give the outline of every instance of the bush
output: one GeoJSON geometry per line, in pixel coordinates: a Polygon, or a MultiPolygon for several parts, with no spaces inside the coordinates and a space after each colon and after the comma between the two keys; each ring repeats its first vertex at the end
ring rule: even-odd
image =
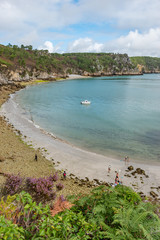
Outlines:
{"type": "Polygon", "coordinates": [[[58,175],[57,171],[54,175],[50,175],[50,177],[49,177],[51,181],[55,181],[54,182],[58,181],[59,178],[58,175]]]}
{"type": "Polygon", "coordinates": [[[36,194],[36,197],[42,200],[45,198],[47,200],[51,199],[51,198],[55,197],[55,193],[53,191],[53,182],[51,178],[51,177],[46,177],[41,178],[27,178],[26,181],[28,191],[32,193],[36,194]]]}
{"type": "Polygon", "coordinates": [[[102,186],[94,189],[91,194],[81,197],[72,196],[72,200],[74,205],[64,199],[63,196],[59,197],[54,204],[52,210],[48,203],[45,207],[40,203],[38,204],[32,200],[30,194],[23,192],[7,199],[7,202],[1,201],[2,207],[0,210],[0,214],[3,214],[12,220],[16,225],[0,216],[0,239],[30,239],[34,240],[53,239],[57,239],[88,240],[86,239],[99,240],[107,239],[110,240],[126,240],[151,239],[156,240],[160,239],[160,231],[159,233],[160,220],[154,212],[154,206],[149,203],[144,203],[134,191],[130,188],[121,185],[114,188],[110,187],[102,186]],[[11,215],[6,206],[12,205],[12,213],[11,215]],[[6,212],[2,210],[4,205],[6,212]]]}
{"type": "Polygon", "coordinates": [[[59,182],[56,186],[56,187],[58,190],[62,190],[64,187],[64,185],[60,183],[59,182]]]}
{"type": "Polygon", "coordinates": [[[132,190],[131,188],[124,186],[119,185],[114,188],[102,186],[93,190],[91,195],[86,196],[81,198],[75,201],[72,210],[76,213],[82,212],[85,219],[88,223],[95,224],[100,227],[99,234],[99,239],[123,240],[140,239],[160,239],[160,232],[156,230],[160,227],[160,220],[153,210],[153,206],[148,203],[143,203],[139,195],[132,190]]]}
{"type": "Polygon", "coordinates": [[[15,210],[16,212],[17,207],[15,203],[16,195],[10,196],[9,194],[5,200],[4,201],[4,197],[1,198],[0,203],[0,215],[3,215],[6,219],[10,220],[14,220],[15,210]]]}
{"type": "Polygon", "coordinates": [[[24,234],[25,231],[24,230],[22,227],[18,227],[17,225],[12,223],[10,220],[7,220],[3,217],[5,216],[0,216],[0,239],[15,240],[21,240],[25,239],[24,234]]]}
{"type": "Polygon", "coordinates": [[[3,190],[5,194],[9,194],[12,195],[18,192],[19,191],[22,184],[23,179],[18,175],[17,176],[15,175],[9,174],[5,174],[6,179],[7,178],[5,183],[4,188],[3,190]]]}

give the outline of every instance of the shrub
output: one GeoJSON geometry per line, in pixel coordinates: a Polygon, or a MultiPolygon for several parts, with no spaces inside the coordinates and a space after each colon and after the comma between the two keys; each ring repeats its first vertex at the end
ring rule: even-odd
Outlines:
{"type": "Polygon", "coordinates": [[[24,229],[22,227],[18,227],[17,225],[12,223],[10,220],[7,220],[3,217],[5,216],[0,216],[0,239],[15,240],[21,240],[25,239],[24,234],[24,229]]]}
{"type": "Polygon", "coordinates": [[[4,193],[7,194],[13,195],[13,194],[17,193],[20,189],[23,179],[18,175],[17,176],[15,175],[9,174],[5,174],[6,178],[7,178],[4,186],[4,193]]]}
{"type": "Polygon", "coordinates": [[[130,188],[125,186],[120,185],[115,188],[108,187],[102,186],[93,190],[91,194],[76,200],[72,209],[76,213],[82,212],[85,219],[88,223],[95,224],[100,227],[99,234],[99,239],[105,239],[118,240],[123,239],[127,240],[136,239],[160,239],[160,232],[158,231],[160,224],[160,220],[157,215],[153,211],[153,206],[148,203],[143,203],[139,195],[130,188]]]}
{"type": "Polygon", "coordinates": [[[57,190],[59,190],[59,191],[63,189],[64,187],[64,185],[60,183],[59,182],[56,186],[57,190]]]}
{"type": "Polygon", "coordinates": [[[50,177],[49,177],[51,181],[55,181],[54,182],[58,181],[59,178],[58,175],[57,171],[54,175],[50,175],[50,177]]]}
{"type": "Polygon", "coordinates": [[[10,196],[9,194],[5,200],[4,201],[4,197],[1,198],[0,203],[0,215],[3,215],[6,219],[11,220],[13,220],[15,212],[17,208],[16,204],[15,203],[16,195],[10,196]]]}
{"type": "MultiPolygon", "coordinates": [[[[1,200],[2,206],[1,210],[2,210],[4,206],[9,206],[9,204],[13,205],[12,200],[16,207],[11,206],[12,212],[14,212],[15,216],[9,212],[1,211],[1,213],[12,218],[9,218],[16,223],[15,225],[11,222],[4,219],[4,217],[0,217],[0,239],[31,239],[35,240],[42,239],[62,239],[85,240],[89,239],[96,240],[100,240],[104,239],[113,240],[151,239],[156,240],[160,239],[160,231],[159,233],[160,220],[153,210],[155,208],[149,202],[145,203],[140,200],[138,195],[132,189],[122,186],[118,186],[114,188],[102,186],[101,187],[94,189],[91,194],[81,197],[71,197],[74,199],[74,205],[69,202],[61,195],[54,204],[52,210],[48,203],[45,207],[40,203],[38,204],[32,200],[32,197],[27,192],[22,192],[14,197],[9,198],[5,204],[1,200]]],[[[5,211],[9,210],[5,207],[5,211]]]]}
{"type": "Polygon", "coordinates": [[[26,181],[28,191],[29,191],[34,194],[36,194],[35,196],[40,199],[40,197],[42,201],[45,197],[45,199],[48,200],[52,198],[52,200],[55,196],[55,193],[53,191],[53,182],[51,178],[49,177],[44,177],[42,178],[27,178],[26,181]]]}

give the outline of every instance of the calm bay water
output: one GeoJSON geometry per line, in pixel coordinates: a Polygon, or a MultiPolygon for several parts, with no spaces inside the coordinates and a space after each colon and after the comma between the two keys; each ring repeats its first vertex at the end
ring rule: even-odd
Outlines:
{"type": "Polygon", "coordinates": [[[37,85],[29,87],[19,92],[16,97],[16,101],[25,109],[29,118],[32,118],[35,123],[47,131],[52,133],[82,148],[98,153],[109,156],[116,157],[123,159],[125,155],[129,155],[131,159],[145,161],[155,161],[160,162],[160,74],[150,74],[141,76],[127,76],[107,77],[84,79],[70,80],[37,85]],[[92,105],[87,106],[81,105],[80,102],[85,99],[90,100],[92,105]]]}

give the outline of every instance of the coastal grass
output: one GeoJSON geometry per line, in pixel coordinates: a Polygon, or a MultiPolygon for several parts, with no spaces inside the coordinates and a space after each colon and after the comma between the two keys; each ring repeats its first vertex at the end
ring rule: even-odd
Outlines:
{"type": "Polygon", "coordinates": [[[0,64],[2,64],[2,66],[6,66],[4,65],[9,66],[13,65],[13,64],[1,58],[0,59],[0,64]]]}
{"type": "Polygon", "coordinates": [[[36,80],[38,79],[34,79],[29,81],[24,81],[20,82],[20,85],[25,87],[31,85],[42,84],[50,82],[49,80],[42,80],[40,79],[36,80]]]}

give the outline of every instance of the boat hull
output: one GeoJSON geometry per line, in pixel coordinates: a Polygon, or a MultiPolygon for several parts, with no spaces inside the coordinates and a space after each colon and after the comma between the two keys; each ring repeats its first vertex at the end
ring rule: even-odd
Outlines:
{"type": "Polygon", "coordinates": [[[82,101],[81,104],[84,105],[90,105],[91,102],[89,101],[82,101]]]}

